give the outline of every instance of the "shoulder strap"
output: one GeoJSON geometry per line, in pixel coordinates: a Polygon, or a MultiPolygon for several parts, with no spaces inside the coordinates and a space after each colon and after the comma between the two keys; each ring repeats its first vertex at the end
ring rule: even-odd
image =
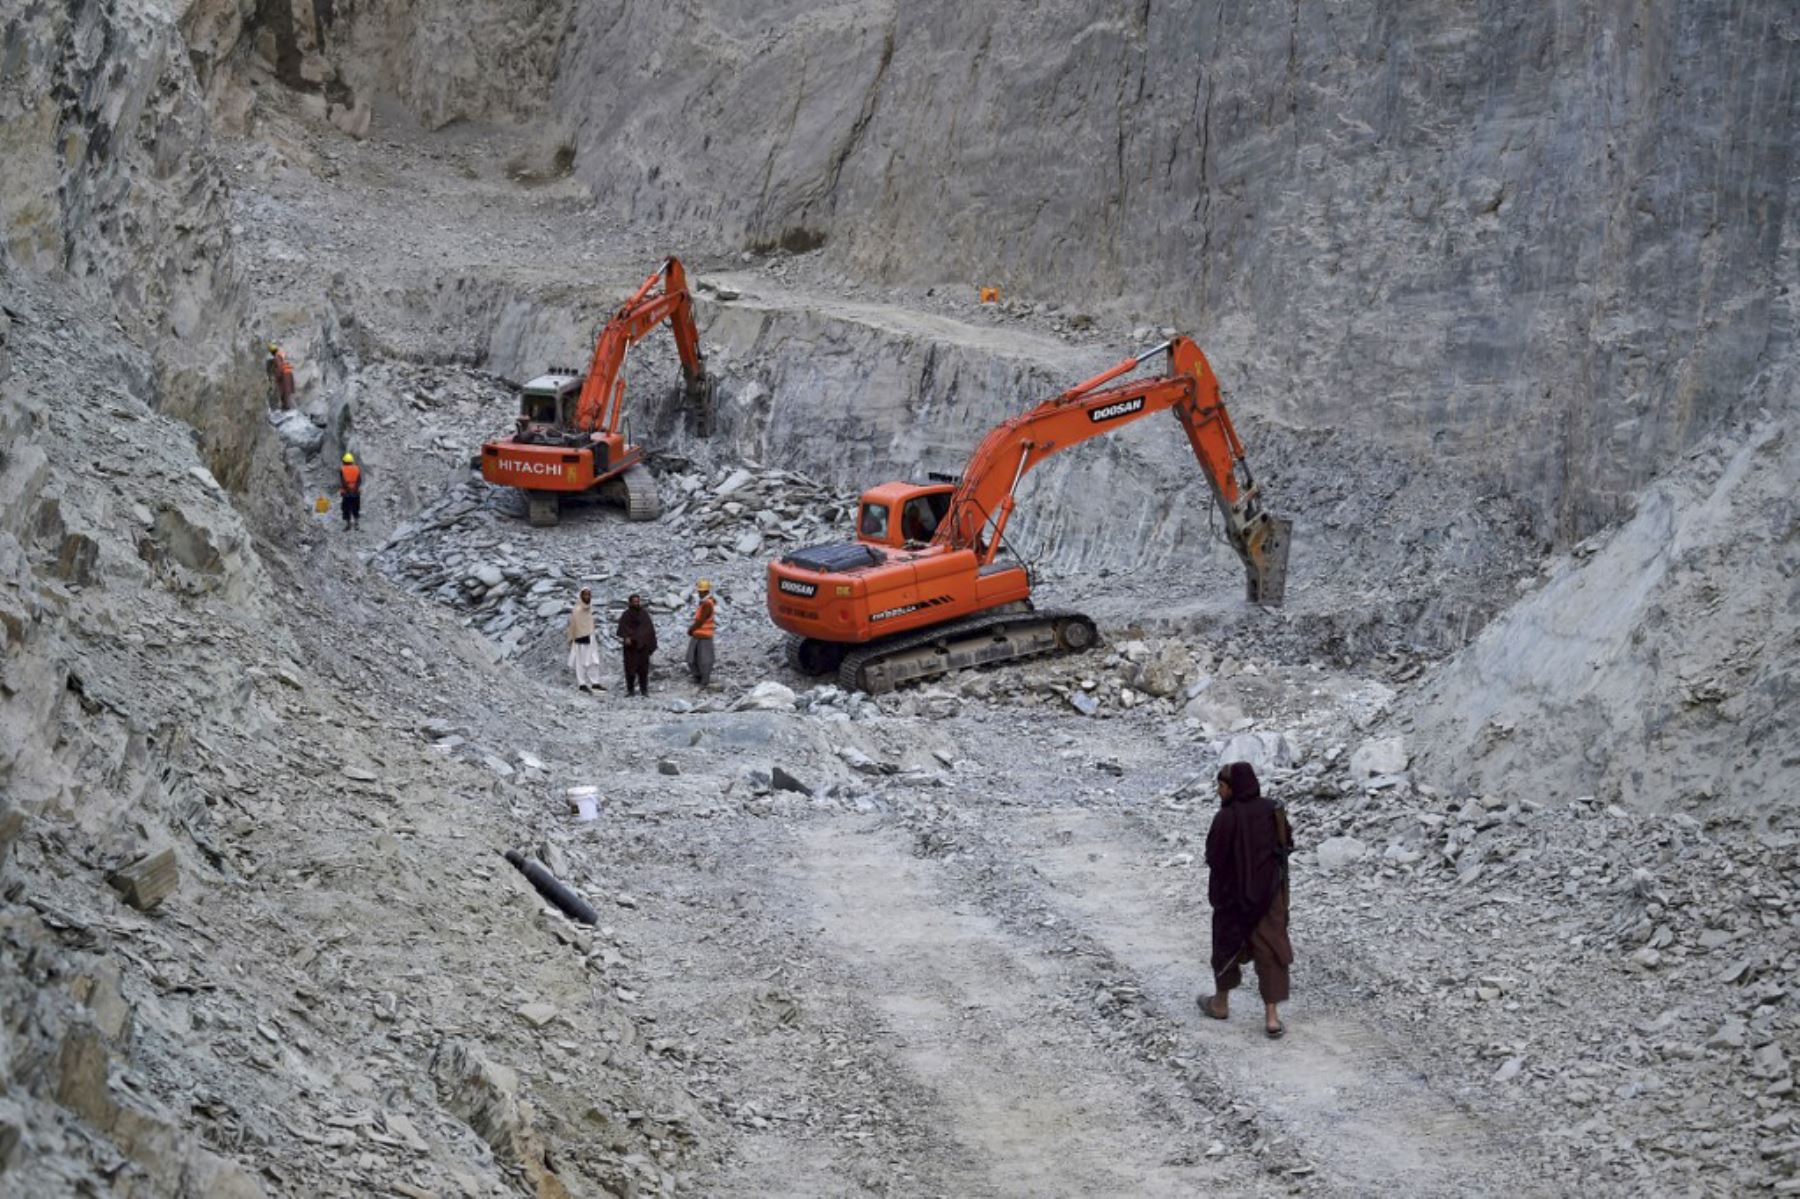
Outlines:
{"type": "Polygon", "coordinates": [[[1284,855],[1291,852],[1294,847],[1293,833],[1286,806],[1282,801],[1274,800],[1274,816],[1277,832],[1277,844],[1284,855]]]}

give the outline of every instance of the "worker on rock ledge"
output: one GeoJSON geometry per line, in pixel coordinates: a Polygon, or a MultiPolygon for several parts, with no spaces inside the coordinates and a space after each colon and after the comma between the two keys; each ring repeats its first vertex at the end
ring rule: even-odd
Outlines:
{"type": "Polygon", "coordinates": [[[346,528],[353,531],[359,527],[362,477],[362,469],[356,462],[353,453],[345,452],[340,467],[340,504],[346,528]]]}
{"type": "Polygon", "coordinates": [[[1289,972],[1294,956],[1288,933],[1288,856],[1294,844],[1284,805],[1263,796],[1253,766],[1243,761],[1221,767],[1217,781],[1221,805],[1209,828],[1204,856],[1209,870],[1208,897],[1212,910],[1212,966],[1215,979],[1214,993],[1197,1000],[1203,1013],[1216,1020],[1228,1019],[1228,993],[1242,983],[1242,963],[1253,960],[1265,1009],[1265,1031],[1271,1040],[1286,1032],[1276,1006],[1289,998],[1289,972]]]}
{"type": "Polygon", "coordinates": [[[294,379],[292,367],[285,355],[277,344],[271,342],[268,346],[269,357],[266,364],[266,369],[274,388],[274,393],[278,407],[284,411],[293,408],[292,400],[294,389],[294,379]]]}
{"type": "Polygon", "coordinates": [[[687,663],[694,681],[701,687],[709,686],[714,663],[715,603],[711,593],[711,583],[702,578],[697,585],[699,604],[688,631],[690,639],[687,654],[687,663]]]}
{"type": "Polygon", "coordinates": [[[617,628],[617,633],[621,643],[628,696],[635,694],[647,696],[650,660],[657,647],[656,631],[649,611],[644,607],[641,595],[633,593],[629,598],[627,607],[620,617],[617,628]]]}

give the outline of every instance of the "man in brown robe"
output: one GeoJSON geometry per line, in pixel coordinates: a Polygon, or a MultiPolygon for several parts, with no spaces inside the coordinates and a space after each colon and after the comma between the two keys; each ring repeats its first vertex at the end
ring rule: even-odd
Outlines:
{"type": "Polygon", "coordinates": [[[643,606],[641,595],[633,594],[619,620],[617,630],[622,648],[628,696],[635,694],[647,696],[650,659],[657,647],[656,633],[650,613],[643,606]]]}
{"type": "Polygon", "coordinates": [[[1289,998],[1289,969],[1294,957],[1288,934],[1287,856],[1293,845],[1283,808],[1263,795],[1252,765],[1239,761],[1221,769],[1217,780],[1221,806],[1210,827],[1206,845],[1212,925],[1212,964],[1215,980],[1214,995],[1198,1000],[1203,1013],[1221,1021],[1228,1017],[1228,993],[1242,983],[1242,962],[1253,961],[1265,1010],[1265,1027],[1269,1038],[1279,1038],[1285,1031],[1276,1007],[1289,998]]]}

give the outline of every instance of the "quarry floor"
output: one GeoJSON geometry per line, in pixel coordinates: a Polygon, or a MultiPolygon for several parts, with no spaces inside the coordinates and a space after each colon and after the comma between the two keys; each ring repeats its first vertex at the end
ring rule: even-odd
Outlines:
{"type": "MultiPolygon", "coordinates": [[[[510,179],[500,135],[462,126],[434,135],[381,132],[365,144],[296,134],[237,144],[237,222],[271,330],[332,325],[330,364],[302,360],[303,403],[348,393],[354,444],[371,468],[366,527],[354,536],[307,506],[330,487],[331,462],[290,449],[296,501],[261,528],[259,545],[324,684],[306,683],[268,747],[270,770],[229,853],[267,863],[240,933],[292,939],[316,1025],[367,1056],[323,1049],[284,1126],[243,1093],[252,1145],[206,1133],[284,1193],[372,1193],[397,1183],[442,1195],[624,1191],[717,1195],[1729,1193],[1772,1184],[1793,1154],[1792,1090],[1777,1091],[1796,1033],[1768,979],[1734,967],[1756,934],[1794,847],[1713,839],[1698,824],[1511,795],[1441,796],[1404,775],[1353,775],[1350,760],[1370,738],[1407,734],[1396,716],[1416,666],[1310,657],[1289,640],[1130,629],[1130,603],[1155,597],[1153,581],[1099,611],[1110,646],[1078,660],[1010,667],[863,704],[820,690],[782,667],[760,601],[761,559],[716,551],[696,562],[687,527],[581,508],[554,529],[529,528],[509,498],[469,483],[470,438],[506,427],[511,398],[479,361],[479,329],[441,322],[414,302],[435,269],[586,289],[602,307],[667,250],[648,230],[611,227],[570,182],[510,179]],[[1266,1041],[1250,988],[1224,1024],[1202,1018],[1194,999],[1210,991],[1202,845],[1212,807],[1204,783],[1233,737],[1257,737],[1302,840],[1293,889],[1294,988],[1285,1040],[1266,1041]],[[467,512],[431,531],[431,553],[504,563],[547,609],[591,576],[608,603],[626,588],[680,596],[699,573],[724,590],[718,679],[703,693],[680,675],[681,611],[663,612],[652,698],[626,699],[608,652],[610,691],[578,695],[561,663],[561,611],[543,612],[506,653],[477,631],[486,614],[411,582],[397,560],[450,495],[475,496],[467,512]],[[478,1043],[530,1103],[501,1134],[466,1114],[433,1066],[446,1039],[478,1043]],[[411,1117],[433,1151],[409,1156],[334,1140],[321,1114],[371,1097],[411,1117]],[[539,856],[601,909],[601,927],[582,930],[544,906],[498,856],[511,847],[539,856]],[[1193,664],[1175,697],[1128,690],[1136,658],[1176,649],[1193,664]],[[566,789],[598,787],[598,818],[577,819],[566,789]],[[1085,683],[1106,702],[1093,718],[1066,702],[1085,683]],[[1318,853],[1329,837],[1355,838],[1346,861],[1318,853]],[[778,766],[806,791],[771,785],[778,766]]],[[[905,337],[1031,338],[1107,362],[1115,342],[937,304],[832,287],[810,263],[690,263],[720,280],[738,271],[807,305],[889,305],[905,337]]],[[[282,1010],[291,984],[234,980],[244,1010],[282,1010]]],[[[723,448],[686,466],[706,495],[738,462],[723,448]]],[[[232,1071],[221,1065],[212,1087],[236,1105],[232,1071]]],[[[1072,579],[1076,596],[1106,592],[1103,579],[1072,579]]]]}

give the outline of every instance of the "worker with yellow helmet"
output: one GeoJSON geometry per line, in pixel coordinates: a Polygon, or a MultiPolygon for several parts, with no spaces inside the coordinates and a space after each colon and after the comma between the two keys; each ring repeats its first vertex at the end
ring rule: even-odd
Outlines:
{"type": "Polygon", "coordinates": [[[714,663],[715,607],[710,581],[701,578],[696,588],[699,598],[697,610],[688,630],[690,640],[687,655],[687,664],[694,681],[701,687],[708,687],[714,663]]]}
{"type": "Polygon", "coordinates": [[[340,468],[340,505],[347,530],[355,531],[359,526],[360,516],[361,487],[363,482],[362,469],[351,452],[346,451],[342,457],[340,468]]]}

